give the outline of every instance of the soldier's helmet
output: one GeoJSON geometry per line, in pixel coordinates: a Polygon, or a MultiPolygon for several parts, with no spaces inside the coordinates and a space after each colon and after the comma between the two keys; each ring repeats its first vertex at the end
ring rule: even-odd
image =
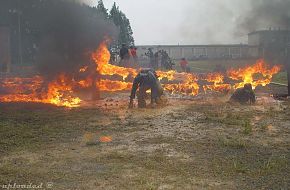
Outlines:
{"type": "Polygon", "coordinates": [[[248,83],[244,85],[244,89],[247,90],[251,91],[252,89],[252,84],[248,83]]]}
{"type": "Polygon", "coordinates": [[[150,71],[157,79],[159,77],[154,69],[150,68],[144,68],[142,69],[141,69],[139,73],[141,76],[148,75],[150,71]]]}

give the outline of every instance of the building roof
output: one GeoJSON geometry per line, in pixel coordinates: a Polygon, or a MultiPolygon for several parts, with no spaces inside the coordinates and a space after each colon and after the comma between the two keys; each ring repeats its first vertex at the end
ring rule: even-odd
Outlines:
{"type": "Polygon", "coordinates": [[[246,47],[249,45],[247,44],[215,44],[211,45],[136,45],[136,47],[149,47],[156,48],[160,47],[164,48],[165,47],[169,48],[172,47],[172,48],[179,47],[190,47],[188,48],[195,47],[246,47]]]}
{"type": "Polygon", "coordinates": [[[250,35],[260,34],[271,33],[290,33],[290,30],[284,30],[286,29],[282,30],[261,30],[252,32],[247,35],[250,35]]]}

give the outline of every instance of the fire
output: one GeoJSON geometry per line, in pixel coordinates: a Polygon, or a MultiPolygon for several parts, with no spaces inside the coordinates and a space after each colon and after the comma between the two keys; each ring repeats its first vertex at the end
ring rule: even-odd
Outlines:
{"type": "Polygon", "coordinates": [[[165,78],[166,78],[170,81],[174,80],[177,78],[175,76],[177,72],[172,70],[172,71],[165,72],[161,71],[157,71],[157,75],[158,75],[160,80],[164,79],[165,78]]]}
{"type": "Polygon", "coordinates": [[[50,83],[49,82],[47,96],[44,100],[45,101],[48,103],[50,103],[58,106],[73,107],[78,107],[81,102],[81,99],[78,97],[74,97],[73,94],[74,94],[73,87],[74,86],[70,77],[68,77],[64,74],[61,74],[58,78],[58,79],[50,83]]]}
{"type": "Polygon", "coordinates": [[[102,42],[97,50],[92,55],[92,57],[96,64],[97,68],[97,72],[102,75],[108,75],[110,76],[117,75],[121,76],[124,81],[129,75],[136,76],[138,72],[137,73],[136,69],[128,68],[121,67],[109,64],[110,60],[110,53],[107,47],[107,42],[105,41],[103,42],[102,42]]]}
{"type": "MultiPolygon", "coordinates": [[[[0,95],[0,102],[33,102],[53,104],[58,106],[73,107],[79,107],[82,101],[77,95],[76,91],[93,87],[92,90],[107,91],[107,92],[124,91],[130,90],[132,86],[132,79],[140,72],[136,69],[130,68],[126,68],[110,64],[110,53],[107,47],[107,41],[104,41],[92,55],[93,65],[87,65],[80,67],[76,73],[62,73],[53,80],[49,82],[42,76],[35,76],[31,78],[4,78],[0,84],[0,90],[5,92],[4,95],[0,95]],[[78,74],[86,76],[78,80],[78,74]]],[[[163,86],[165,90],[171,93],[176,93],[194,96],[199,94],[201,88],[206,92],[210,91],[227,92],[233,89],[242,87],[247,83],[251,83],[254,89],[259,85],[265,86],[270,83],[274,74],[278,73],[282,68],[279,66],[274,66],[271,68],[262,60],[258,60],[256,64],[238,69],[229,69],[226,74],[216,73],[211,73],[201,76],[190,73],[179,73],[175,71],[156,71],[161,81],[165,83],[163,86]],[[226,78],[232,79],[234,84],[225,83],[226,78]],[[255,77],[258,73],[260,77],[255,77]]]]}
{"type": "Polygon", "coordinates": [[[10,93],[7,95],[0,96],[0,102],[31,102],[53,104],[58,106],[73,107],[77,107],[81,101],[80,98],[72,96],[73,90],[72,85],[69,78],[62,73],[57,79],[49,83],[46,91],[44,88],[44,80],[41,76],[36,76],[32,78],[11,78],[5,79],[3,85],[0,86],[3,87],[10,93]]]}
{"type": "Polygon", "coordinates": [[[199,90],[199,86],[197,82],[198,81],[198,77],[192,74],[185,73],[181,73],[181,74],[174,75],[174,77],[175,79],[180,78],[178,79],[183,78],[182,82],[181,82],[174,84],[165,84],[164,86],[165,90],[166,90],[172,93],[172,94],[176,93],[180,93],[186,95],[190,95],[194,96],[198,94],[199,90]]]}
{"type": "Polygon", "coordinates": [[[132,83],[119,81],[102,80],[100,80],[97,84],[97,85],[99,88],[99,90],[104,91],[110,92],[119,91],[130,90],[132,86],[132,83]]]}
{"type": "Polygon", "coordinates": [[[234,80],[241,81],[243,81],[234,85],[234,88],[240,88],[244,86],[244,85],[248,83],[252,84],[252,85],[254,89],[259,85],[265,86],[271,82],[273,75],[278,73],[281,69],[281,66],[274,65],[271,69],[269,65],[267,65],[263,59],[261,59],[256,62],[256,64],[235,70],[234,69],[230,69],[227,73],[229,77],[230,78],[234,80]],[[261,74],[263,78],[258,79],[254,79],[255,74],[261,74]]]}
{"type": "Polygon", "coordinates": [[[224,76],[220,73],[210,73],[205,76],[204,80],[208,82],[212,83],[214,84],[208,85],[204,85],[203,88],[206,93],[208,90],[213,91],[223,92],[227,92],[231,90],[231,85],[229,84],[224,84],[224,76]]]}
{"type": "Polygon", "coordinates": [[[99,141],[103,143],[108,143],[113,141],[111,140],[113,140],[111,136],[101,136],[99,139],[99,141]]]}
{"type": "Polygon", "coordinates": [[[86,72],[88,68],[88,66],[83,66],[85,67],[80,68],[79,72],[86,72]]]}

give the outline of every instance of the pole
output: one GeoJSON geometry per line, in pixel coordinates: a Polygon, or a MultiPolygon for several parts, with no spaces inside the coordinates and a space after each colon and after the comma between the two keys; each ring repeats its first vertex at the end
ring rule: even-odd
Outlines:
{"type": "Polygon", "coordinates": [[[10,73],[11,71],[11,52],[9,51],[11,51],[10,47],[11,45],[11,41],[10,37],[11,37],[10,33],[11,31],[9,27],[8,32],[7,36],[8,35],[7,39],[8,43],[7,41],[8,49],[7,57],[8,55],[7,62],[7,71],[5,72],[10,73]]]}
{"type": "Polygon", "coordinates": [[[288,96],[290,96],[290,43],[287,48],[287,54],[286,67],[287,71],[288,85],[288,96]]]}
{"type": "Polygon", "coordinates": [[[288,59],[288,64],[287,62],[288,66],[287,70],[287,74],[288,78],[287,76],[288,80],[288,96],[290,96],[290,68],[289,63],[290,65],[289,61],[289,57],[288,59]]]}
{"type": "Polygon", "coordinates": [[[18,16],[18,46],[19,60],[19,64],[21,65],[23,64],[22,49],[22,42],[21,27],[21,14],[20,9],[19,0],[18,1],[18,8],[17,12],[18,16]]]}

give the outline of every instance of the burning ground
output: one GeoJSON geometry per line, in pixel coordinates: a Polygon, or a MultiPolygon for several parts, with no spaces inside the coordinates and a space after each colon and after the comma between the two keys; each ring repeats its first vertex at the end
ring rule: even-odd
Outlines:
{"type": "Polygon", "coordinates": [[[201,96],[191,100],[171,99],[169,105],[162,108],[137,110],[127,110],[127,93],[113,93],[93,107],[69,109],[40,104],[14,103],[7,103],[1,104],[0,116],[1,120],[0,145],[1,154],[0,163],[0,184],[4,184],[16,182],[21,184],[29,182],[36,183],[54,182],[54,189],[283,189],[287,189],[290,184],[289,167],[290,163],[289,144],[290,103],[277,101],[260,94],[256,106],[234,106],[226,103],[227,97],[201,96]]]}
{"type": "MultiPolygon", "coordinates": [[[[52,104],[59,106],[72,107],[79,107],[83,101],[82,92],[89,90],[91,96],[95,96],[101,92],[113,92],[130,90],[132,84],[132,80],[138,73],[138,69],[126,68],[110,64],[110,53],[107,47],[109,42],[105,39],[99,46],[96,51],[91,53],[91,62],[81,65],[74,71],[63,71],[54,78],[49,80],[44,76],[36,75],[29,78],[11,77],[2,78],[0,85],[0,102],[32,102],[52,104]]],[[[236,69],[230,69],[223,73],[208,73],[201,75],[193,73],[179,73],[175,71],[157,71],[159,78],[163,84],[164,89],[171,94],[182,94],[188,96],[195,96],[203,92],[213,91],[226,93],[241,87],[250,82],[254,89],[258,86],[265,86],[271,82],[273,75],[278,73],[282,67],[278,65],[271,66],[263,60],[258,60],[255,64],[236,69]]]]}

